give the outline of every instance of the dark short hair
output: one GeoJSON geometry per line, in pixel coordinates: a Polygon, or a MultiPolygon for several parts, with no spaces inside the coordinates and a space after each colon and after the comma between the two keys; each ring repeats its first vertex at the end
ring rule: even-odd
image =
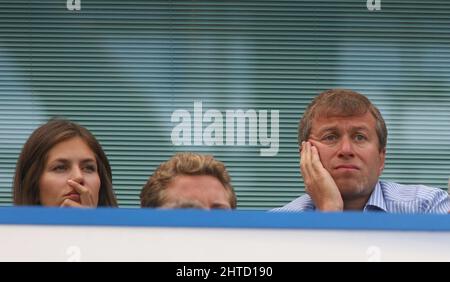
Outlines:
{"type": "Polygon", "coordinates": [[[343,117],[360,116],[370,112],[376,121],[376,132],[378,137],[380,150],[386,148],[387,142],[387,130],[385,122],[378,108],[374,106],[368,98],[357,92],[345,89],[331,89],[321,93],[309,104],[302,117],[299,124],[298,137],[299,144],[308,140],[311,133],[312,125],[313,120],[317,117],[343,117]]]}
{"type": "Polygon", "coordinates": [[[42,125],[33,132],[24,145],[17,162],[14,179],[13,196],[15,205],[41,205],[39,189],[39,182],[44,170],[48,157],[48,152],[57,144],[75,137],[81,138],[93,152],[96,158],[98,168],[98,172],[101,183],[99,194],[98,206],[105,206],[116,207],[117,203],[112,186],[112,172],[107,158],[100,144],[90,131],[83,127],[75,123],[65,119],[55,118],[42,125]]]}

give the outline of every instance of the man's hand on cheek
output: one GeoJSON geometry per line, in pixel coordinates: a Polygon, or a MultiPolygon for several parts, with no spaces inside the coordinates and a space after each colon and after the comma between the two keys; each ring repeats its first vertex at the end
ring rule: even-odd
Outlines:
{"type": "Polygon", "coordinates": [[[309,141],[305,142],[302,142],[300,167],[302,176],[303,176],[306,190],[316,205],[316,208],[322,211],[343,211],[343,200],[336,184],[327,170],[326,170],[321,162],[317,148],[309,141]]]}

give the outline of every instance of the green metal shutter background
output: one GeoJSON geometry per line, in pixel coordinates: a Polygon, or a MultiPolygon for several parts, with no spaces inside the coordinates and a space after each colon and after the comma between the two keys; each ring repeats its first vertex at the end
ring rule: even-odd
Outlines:
{"type": "Polygon", "coordinates": [[[64,116],[80,123],[93,131],[102,144],[113,167],[113,182],[121,207],[138,207],[140,189],[157,166],[178,151],[188,150],[212,153],[229,168],[237,194],[240,209],[267,209],[283,205],[304,192],[298,167],[297,122],[310,100],[321,91],[335,87],[351,88],[367,95],[381,110],[388,124],[389,134],[386,167],[382,178],[407,184],[423,184],[443,188],[447,186],[450,162],[450,1],[382,1],[381,11],[369,12],[365,0],[341,1],[94,1],[81,0],[81,11],[67,11],[65,0],[37,1],[0,1],[0,205],[11,205],[11,186],[17,157],[27,137],[37,126],[53,116],[64,116]],[[170,121],[174,110],[183,109],[193,112],[194,101],[202,101],[204,111],[218,109],[224,116],[227,110],[280,110],[280,147],[277,156],[260,157],[261,146],[173,146],[170,137],[175,124],[170,121]]]}

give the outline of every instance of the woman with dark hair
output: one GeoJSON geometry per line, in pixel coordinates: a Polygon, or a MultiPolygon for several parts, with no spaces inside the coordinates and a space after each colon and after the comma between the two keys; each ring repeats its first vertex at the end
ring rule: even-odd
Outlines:
{"type": "Polygon", "coordinates": [[[19,157],[16,168],[13,191],[14,205],[34,205],[68,207],[93,207],[102,206],[117,207],[117,202],[112,187],[112,175],[110,166],[106,156],[99,143],[89,130],[73,122],[62,119],[53,119],[35,130],[25,144],[19,157]]]}

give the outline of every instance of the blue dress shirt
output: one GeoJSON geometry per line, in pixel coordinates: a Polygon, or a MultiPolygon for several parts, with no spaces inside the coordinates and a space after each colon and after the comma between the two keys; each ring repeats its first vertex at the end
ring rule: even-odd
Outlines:
{"type": "MultiPolygon", "coordinates": [[[[368,201],[365,205],[363,210],[364,212],[377,211],[395,213],[448,213],[450,210],[450,196],[444,191],[440,189],[421,185],[404,185],[392,182],[378,181],[368,201]]],[[[314,211],[316,208],[310,196],[306,194],[281,207],[273,209],[272,211],[296,211],[300,212],[307,211],[314,211]]]]}

